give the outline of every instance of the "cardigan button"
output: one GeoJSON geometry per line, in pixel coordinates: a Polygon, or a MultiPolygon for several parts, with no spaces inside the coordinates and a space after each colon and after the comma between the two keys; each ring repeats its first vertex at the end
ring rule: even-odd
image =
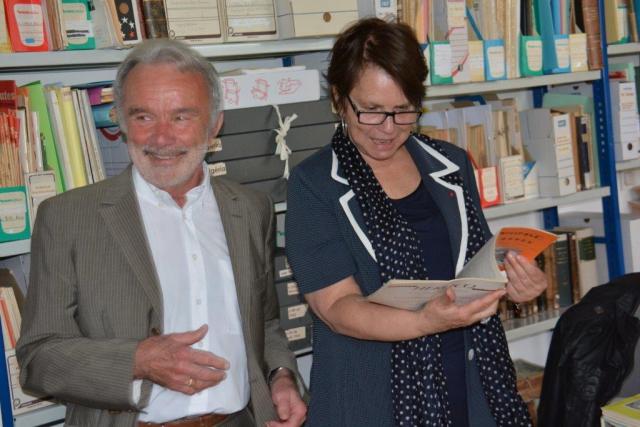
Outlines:
{"type": "Polygon", "coordinates": [[[471,361],[474,359],[475,354],[474,349],[470,349],[468,352],[468,360],[471,361]]]}
{"type": "Polygon", "coordinates": [[[161,332],[159,328],[155,327],[154,327],[152,328],[151,329],[151,334],[155,336],[157,336],[161,334],[161,332]]]}

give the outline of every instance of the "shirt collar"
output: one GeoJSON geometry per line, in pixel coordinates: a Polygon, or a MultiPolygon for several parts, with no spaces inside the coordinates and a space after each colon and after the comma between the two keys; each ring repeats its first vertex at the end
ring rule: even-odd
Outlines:
{"type": "MultiPolygon", "coordinates": [[[[152,203],[157,206],[174,207],[179,207],[169,193],[155,186],[147,181],[140,173],[135,165],[133,165],[133,182],[136,193],[140,199],[152,203]]],[[[189,207],[198,202],[204,203],[205,195],[211,193],[211,183],[209,177],[209,172],[205,162],[202,163],[203,175],[202,181],[195,187],[189,190],[186,194],[186,202],[183,208],[189,207]]]]}

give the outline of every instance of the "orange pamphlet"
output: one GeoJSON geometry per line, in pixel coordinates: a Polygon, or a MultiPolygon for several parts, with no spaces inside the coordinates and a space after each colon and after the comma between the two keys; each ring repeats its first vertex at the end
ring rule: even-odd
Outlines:
{"type": "Polygon", "coordinates": [[[449,288],[453,288],[456,296],[456,304],[463,305],[484,296],[493,291],[505,288],[507,280],[503,265],[505,255],[510,251],[521,255],[531,261],[540,253],[557,239],[556,235],[539,229],[523,227],[504,227],[498,234],[493,236],[459,272],[454,280],[415,280],[391,279],[375,292],[367,297],[369,301],[398,308],[413,310],[419,309],[430,300],[438,297],[449,288]]]}

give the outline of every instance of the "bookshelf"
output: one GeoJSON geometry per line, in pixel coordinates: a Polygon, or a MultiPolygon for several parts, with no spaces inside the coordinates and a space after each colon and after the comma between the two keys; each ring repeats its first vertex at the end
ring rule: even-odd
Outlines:
{"type": "MultiPolygon", "coordinates": [[[[98,68],[108,66],[114,66],[122,62],[128,53],[129,49],[97,49],[93,50],[42,52],[34,52],[7,54],[0,54],[0,72],[14,72],[28,69],[29,71],[40,70],[75,69],[98,68]]],[[[228,60],[252,58],[279,57],[296,54],[330,50],[333,43],[333,38],[329,37],[239,43],[228,43],[193,46],[197,51],[206,58],[218,60],[228,60]]]]}
{"type": "Polygon", "coordinates": [[[572,83],[594,81],[600,78],[600,71],[588,71],[584,72],[545,75],[505,80],[489,81],[474,83],[464,83],[452,85],[427,86],[427,100],[438,98],[449,98],[464,95],[473,95],[481,93],[503,92],[527,89],[538,87],[572,83]]]}
{"type": "Polygon", "coordinates": [[[0,243],[0,258],[10,257],[15,256],[26,254],[30,252],[30,238],[25,240],[21,240],[9,242],[0,243]]]}
{"type": "Polygon", "coordinates": [[[608,46],[608,57],[627,55],[636,53],[640,53],[640,43],[636,42],[635,43],[615,44],[608,46]]]}
{"type": "MultiPolygon", "coordinates": [[[[487,208],[483,210],[486,220],[493,219],[502,218],[535,212],[543,209],[554,208],[565,205],[587,201],[596,200],[609,196],[611,192],[609,187],[601,187],[574,193],[569,195],[556,197],[548,197],[524,199],[510,203],[487,208]]],[[[286,212],[286,202],[280,202],[275,205],[275,213],[286,212]]]]}
{"type": "MultiPolygon", "coordinates": [[[[518,91],[533,91],[536,99],[548,86],[584,82],[593,82],[600,145],[599,150],[602,180],[602,187],[561,197],[529,199],[486,209],[485,216],[489,219],[503,218],[542,211],[546,226],[552,227],[558,223],[557,207],[590,200],[601,200],[607,226],[605,237],[610,272],[613,277],[623,273],[622,250],[616,179],[616,171],[640,167],[640,160],[616,164],[613,156],[611,118],[608,79],[601,77],[609,75],[605,59],[604,70],[549,75],[487,82],[427,87],[427,100],[479,94],[518,91]]],[[[6,54],[0,54],[0,76],[16,74],[25,71],[53,72],[67,70],[85,70],[90,73],[119,64],[127,56],[128,50],[105,49],[101,50],[6,54]]],[[[226,60],[280,57],[301,53],[326,52],[332,48],[333,37],[209,45],[195,47],[202,55],[212,60],[226,60]]],[[[523,339],[553,329],[560,315],[561,311],[553,311],[538,314],[524,319],[511,319],[505,323],[508,341],[523,339]]],[[[13,418],[7,412],[11,403],[6,401],[8,391],[0,389],[4,425],[28,426],[46,424],[57,424],[64,416],[65,407],[61,405],[46,408],[13,418]]],[[[29,254],[31,240],[0,243],[0,258],[29,254]]],[[[640,52],[640,43],[609,46],[609,53],[605,47],[602,55],[628,55],[640,52]]],[[[312,347],[295,351],[297,357],[304,357],[312,354],[312,347]]],[[[277,203],[276,212],[286,212],[286,203],[277,203]]],[[[601,28],[605,28],[604,15],[600,14],[601,28]]],[[[607,36],[602,32],[603,44],[607,36]]]]}
{"type": "Polygon", "coordinates": [[[503,325],[505,329],[508,342],[509,341],[513,341],[548,331],[553,330],[562,313],[563,313],[565,309],[558,310],[554,310],[537,313],[524,318],[516,318],[503,321],[503,325]]]}
{"type": "Polygon", "coordinates": [[[29,427],[46,425],[49,426],[63,425],[65,416],[66,408],[64,405],[55,405],[39,409],[38,409],[13,418],[14,427],[29,427]]]}
{"type": "Polygon", "coordinates": [[[618,162],[616,164],[616,169],[618,172],[637,169],[640,169],[640,158],[636,159],[635,159],[618,162]]]}
{"type": "Polygon", "coordinates": [[[609,187],[601,187],[564,196],[556,197],[550,197],[527,199],[507,204],[491,207],[484,210],[484,213],[487,220],[501,218],[538,211],[543,209],[554,208],[561,206],[585,201],[601,199],[610,195],[611,192],[609,187]]]}

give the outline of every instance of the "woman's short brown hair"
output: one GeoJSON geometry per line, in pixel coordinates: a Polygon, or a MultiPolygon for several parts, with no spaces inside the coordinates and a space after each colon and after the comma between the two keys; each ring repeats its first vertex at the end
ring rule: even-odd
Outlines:
{"type": "Polygon", "coordinates": [[[341,112],[344,100],[356,84],[361,74],[367,66],[373,65],[381,68],[399,85],[408,101],[415,107],[420,107],[425,93],[424,82],[427,76],[428,70],[421,48],[412,30],[408,25],[399,23],[389,23],[377,18],[367,18],[357,22],[339,35],[331,51],[331,58],[327,74],[327,80],[331,90],[331,97],[335,107],[341,112]]]}

